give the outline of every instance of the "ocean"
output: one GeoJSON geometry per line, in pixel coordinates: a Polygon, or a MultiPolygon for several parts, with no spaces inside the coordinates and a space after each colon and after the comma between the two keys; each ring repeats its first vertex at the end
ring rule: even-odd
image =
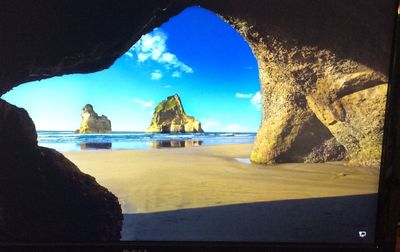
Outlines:
{"type": "Polygon", "coordinates": [[[204,145],[233,144],[244,143],[253,143],[255,138],[256,133],[228,132],[187,133],[156,133],[134,132],[115,132],[107,134],[76,134],[72,131],[38,131],[38,145],[55,149],[60,152],[77,151],[83,151],[104,150],[108,149],[119,150],[142,149],[163,148],[169,148],[190,147],[204,145]]]}

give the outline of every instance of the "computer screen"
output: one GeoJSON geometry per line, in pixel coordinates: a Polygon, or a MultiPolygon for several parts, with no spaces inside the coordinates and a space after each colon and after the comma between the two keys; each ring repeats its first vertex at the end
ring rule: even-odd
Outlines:
{"type": "Polygon", "coordinates": [[[291,244],[358,244],[375,246],[377,240],[379,196],[384,138],[391,64],[397,1],[241,1],[142,1],[114,3],[101,2],[96,7],[86,3],[65,2],[20,6],[4,3],[4,28],[0,28],[0,34],[10,36],[0,48],[5,67],[0,72],[0,130],[2,173],[0,200],[0,233],[4,242],[177,242],[291,244]]]}

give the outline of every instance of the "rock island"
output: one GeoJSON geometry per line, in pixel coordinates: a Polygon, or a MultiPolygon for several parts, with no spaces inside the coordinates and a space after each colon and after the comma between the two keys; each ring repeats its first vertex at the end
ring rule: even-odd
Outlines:
{"type": "Polygon", "coordinates": [[[201,127],[201,123],[192,116],[188,116],[184,111],[180,97],[176,94],[168,97],[157,105],[155,109],[151,123],[146,132],[153,133],[173,133],[177,132],[186,133],[199,133],[204,132],[201,127]]]}
{"type": "Polygon", "coordinates": [[[88,104],[83,107],[83,108],[81,112],[82,120],[81,125],[79,129],[74,132],[79,134],[98,133],[110,133],[112,132],[111,127],[111,121],[105,116],[104,115],[100,116],[95,112],[92,105],[88,104]]]}

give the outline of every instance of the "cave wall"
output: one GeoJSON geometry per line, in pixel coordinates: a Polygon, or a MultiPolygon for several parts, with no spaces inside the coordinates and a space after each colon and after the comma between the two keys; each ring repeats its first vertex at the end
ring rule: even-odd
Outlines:
{"type": "Polygon", "coordinates": [[[333,137],[339,147],[343,147],[349,164],[375,166],[380,164],[387,85],[389,70],[391,43],[391,38],[396,12],[396,1],[358,0],[348,1],[303,1],[299,0],[289,1],[270,0],[266,1],[254,1],[251,5],[243,6],[239,0],[221,2],[203,1],[205,7],[213,10],[236,29],[248,42],[258,62],[263,106],[262,121],[251,157],[253,162],[262,163],[291,162],[306,161],[310,154],[306,149],[317,148],[333,137]],[[321,122],[315,124],[315,117],[321,122]],[[310,139],[305,144],[303,139],[310,139]]]}
{"type": "Polygon", "coordinates": [[[98,1],[95,6],[86,1],[65,1],[54,2],[44,1],[17,6],[11,1],[2,1],[0,11],[0,29],[2,41],[0,48],[0,94],[24,82],[70,73],[81,73],[97,71],[108,67],[143,35],[179,13],[188,6],[199,5],[214,12],[231,25],[247,40],[258,62],[263,104],[263,117],[251,158],[256,163],[268,163],[294,161],[287,158],[291,152],[298,160],[306,160],[307,153],[297,153],[296,147],[310,130],[315,132],[312,145],[304,146],[310,149],[333,137],[346,151],[348,160],[355,164],[375,165],[379,163],[386,90],[394,15],[396,1],[362,0],[311,0],[254,0],[252,4],[239,0],[213,1],[209,0],[165,1],[120,1],[116,4],[109,1],[98,1]],[[358,110],[356,103],[374,111],[358,110]],[[312,123],[317,118],[322,124],[312,123]],[[324,127],[330,131],[328,136],[324,127]]]}
{"type": "MultiPolygon", "coordinates": [[[[363,0],[255,0],[250,2],[242,0],[177,0],[97,1],[74,1],[70,0],[50,1],[41,0],[17,4],[11,0],[0,1],[0,95],[25,82],[71,73],[89,73],[107,68],[142,36],[189,6],[198,5],[215,12],[242,35],[249,44],[258,62],[263,106],[262,120],[251,157],[253,162],[264,163],[310,161],[326,160],[332,153],[324,153],[324,149],[343,150],[349,162],[358,165],[377,165],[380,159],[391,41],[396,1],[363,0]]],[[[72,206],[70,218],[76,226],[77,234],[90,223],[95,225],[93,232],[81,237],[99,239],[118,239],[120,226],[120,208],[114,196],[58,153],[54,151],[37,147],[34,125],[24,111],[0,100],[0,173],[5,182],[0,193],[0,231],[5,237],[17,239],[32,237],[39,239],[40,223],[48,223],[47,230],[54,230],[56,226],[66,225],[65,219],[50,226],[52,220],[42,217],[33,219],[48,210],[48,203],[61,194],[71,200],[66,202],[52,202],[60,208],[52,208],[53,216],[61,216],[59,210],[68,203],[72,206]],[[11,196],[16,193],[30,202],[40,201],[33,211],[36,217],[22,208],[11,196]],[[82,202],[86,202],[84,206],[96,214],[94,219],[78,205],[82,202]],[[20,229],[21,220],[33,218],[32,222],[20,229]],[[65,188],[58,187],[54,181],[64,182],[65,188]],[[100,197],[107,197],[107,202],[99,201],[100,197]]],[[[66,234],[54,232],[54,240],[66,234]]],[[[69,239],[77,238],[70,233],[69,239]]],[[[74,226],[68,226],[67,230],[72,230],[74,226]]]]}
{"type": "Polygon", "coordinates": [[[184,9],[187,5],[187,1],[158,0],[154,1],[138,0],[133,1],[125,0],[116,2],[105,0],[98,0],[95,4],[91,1],[67,0],[52,1],[42,0],[17,4],[11,0],[6,0],[0,2],[0,34],[1,38],[0,49],[0,94],[4,93],[13,87],[25,82],[42,79],[65,74],[76,73],[89,73],[107,68],[136,42],[142,35],[147,33],[184,9]]]}
{"type": "Polygon", "coordinates": [[[117,198],[105,188],[99,185],[94,178],[81,172],[75,165],[61,154],[52,149],[37,146],[37,137],[35,127],[27,112],[0,99],[0,176],[1,180],[0,187],[0,241],[15,242],[25,242],[40,241],[44,242],[93,241],[119,241],[122,225],[122,214],[120,205],[117,198]]]}
{"type": "MultiPolygon", "coordinates": [[[[347,58],[340,58],[331,51],[307,46],[287,49],[282,44],[274,45],[278,47],[266,51],[264,43],[256,43],[252,45],[259,62],[261,87],[263,99],[263,121],[257,137],[254,149],[251,157],[253,161],[260,163],[273,163],[278,161],[279,157],[292,150],[293,145],[306,133],[310,131],[318,133],[321,127],[326,127],[339,143],[345,147],[347,159],[354,165],[379,165],[381,154],[381,148],[383,133],[383,125],[386,101],[387,75],[347,58]],[[315,115],[323,125],[307,126],[309,122],[315,115]],[[276,49],[279,53],[270,53],[276,49]],[[357,107],[364,107],[363,111],[357,107]],[[278,54],[283,53],[282,58],[278,54]]],[[[321,136],[316,136],[322,142],[327,139],[321,136]]],[[[281,161],[291,161],[287,159],[281,161]]]]}

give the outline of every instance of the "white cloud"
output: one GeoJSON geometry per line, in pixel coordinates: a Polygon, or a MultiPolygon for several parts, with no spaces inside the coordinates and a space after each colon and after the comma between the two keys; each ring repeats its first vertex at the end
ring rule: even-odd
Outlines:
{"type": "Polygon", "coordinates": [[[261,94],[259,91],[250,99],[252,100],[250,100],[252,104],[257,110],[261,110],[262,100],[261,94]]]}
{"type": "Polygon", "coordinates": [[[209,130],[218,131],[218,127],[219,128],[221,127],[221,123],[216,120],[212,118],[203,118],[200,120],[202,128],[206,131],[209,130]]]}
{"type": "Polygon", "coordinates": [[[125,53],[127,56],[132,58],[135,53],[138,57],[137,61],[142,62],[146,61],[150,59],[164,65],[166,69],[174,69],[186,73],[192,73],[194,72],[192,68],[179,60],[175,54],[168,52],[166,44],[168,37],[167,33],[166,33],[160,29],[154,29],[153,31],[143,36],[125,53]]]}
{"type": "Polygon", "coordinates": [[[178,58],[174,54],[167,52],[165,53],[163,53],[159,59],[157,61],[160,63],[165,63],[167,68],[173,68],[178,69],[186,73],[193,73],[193,69],[182,62],[178,60],[178,58]]]}
{"type": "Polygon", "coordinates": [[[173,54],[168,52],[166,52],[162,54],[161,57],[160,56],[158,60],[159,62],[163,62],[167,63],[172,64],[172,63],[177,61],[177,57],[173,54]]]}
{"type": "Polygon", "coordinates": [[[149,58],[151,56],[146,54],[140,53],[138,53],[138,60],[139,62],[143,62],[149,58]]]}
{"type": "Polygon", "coordinates": [[[242,98],[249,99],[253,97],[253,94],[249,93],[251,94],[236,93],[235,96],[236,97],[238,98],[242,98]]]}
{"type": "Polygon", "coordinates": [[[171,88],[173,86],[171,85],[166,85],[163,87],[167,88],[171,88]]]}
{"type": "Polygon", "coordinates": [[[143,35],[131,49],[128,50],[131,51],[136,52],[138,55],[138,59],[141,63],[142,62],[150,58],[157,61],[166,50],[166,46],[167,34],[156,28],[153,32],[143,35]]]}
{"type": "Polygon", "coordinates": [[[141,106],[146,108],[150,107],[154,107],[154,105],[155,105],[153,101],[145,101],[141,99],[137,98],[136,98],[132,100],[134,101],[133,102],[141,106]]]}
{"type": "Polygon", "coordinates": [[[223,130],[229,132],[248,132],[248,129],[244,127],[243,127],[239,124],[229,124],[225,126],[223,130]]]}
{"type": "Polygon", "coordinates": [[[161,71],[160,70],[156,70],[152,72],[151,75],[151,79],[153,80],[157,80],[161,79],[163,75],[161,71]]]}
{"type": "Polygon", "coordinates": [[[181,63],[183,62],[178,62],[181,64],[178,64],[178,65],[183,72],[188,73],[192,73],[194,72],[193,69],[185,64],[181,63]]]}
{"type": "Polygon", "coordinates": [[[131,58],[133,58],[133,53],[132,53],[128,51],[129,52],[127,52],[124,54],[131,58]]]}
{"type": "Polygon", "coordinates": [[[179,71],[175,71],[172,73],[172,77],[179,78],[181,77],[181,73],[179,71]]]}
{"type": "Polygon", "coordinates": [[[238,91],[235,95],[236,98],[245,99],[250,99],[251,104],[257,109],[255,110],[261,110],[262,103],[262,99],[260,91],[259,91],[254,94],[254,95],[250,93],[248,94],[238,93],[238,91]]]}
{"type": "Polygon", "coordinates": [[[249,129],[237,123],[228,124],[224,124],[219,121],[212,118],[202,118],[200,120],[202,128],[206,131],[225,132],[249,132],[249,129]]]}

